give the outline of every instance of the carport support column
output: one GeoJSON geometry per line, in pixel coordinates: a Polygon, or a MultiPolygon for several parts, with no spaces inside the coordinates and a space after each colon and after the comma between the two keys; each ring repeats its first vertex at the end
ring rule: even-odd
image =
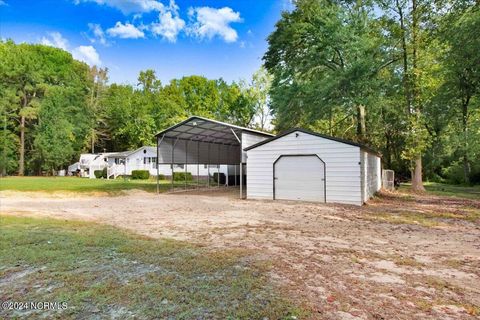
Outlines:
{"type": "Polygon", "coordinates": [[[199,156],[199,141],[197,141],[197,190],[199,187],[199,159],[200,161],[199,156]]]}
{"type": "Polygon", "coordinates": [[[184,181],[185,191],[187,188],[187,171],[188,155],[188,140],[185,140],[185,177],[184,181]]]}
{"type": "MultiPolygon", "coordinates": [[[[157,194],[159,194],[159,156],[160,146],[163,141],[165,135],[162,135],[162,138],[159,140],[157,136],[157,158],[156,162],[157,172],[157,194]]],[[[125,160],[124,167],[125,169],[126,167],[126,162],[125,160]]]]}
{"type": "Polygon", "coordinates": [[[243,165],[241,161],[240,166],[240,199],[243,199],[243,165]]]}
{"type": "Polygon", "coordinates": [[[207,167],[207,177],[208,175],[207,180],[208,182],[207,183],[208,189],[210,186],[210,174],[209,176],[210,170],[210,143],[208,143],[208,152],[207,150],[208,155],[207,164],[208,162],[207,167]]]}

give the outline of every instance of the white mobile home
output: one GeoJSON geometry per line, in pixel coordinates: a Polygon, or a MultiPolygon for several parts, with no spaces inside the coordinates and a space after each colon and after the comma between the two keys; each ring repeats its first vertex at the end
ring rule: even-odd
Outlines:
{"type": "Polygon", "coordinates": [[[294,129],[246,148],[248,177],[247,182],[247,198],[254,199],[277,199],[343,203],[361,205],[370,198],[381,188],[381,160],[379,155],[373,150],[365,146],[349,141],[328,136],[300,129],[294,129]]]}
{"type": "MultiPolygon", "coordinates": [[[[112,175],[116,176],[121,175],[131,175],[132,170],[148,170],[152,176],[157,176],[157,151],[155,147],[144,146],[133,151],[129,151],[105,154],[106,162],[108,167],[109,177],[112,175]]],[[[160,164],[158,167],[158,173],[169,177],[172,173],[172,166],[173,168],[173,172],[189,172],[193,175],[206,176],[210,173],[211,176],[214,172],[227,173],[227,169],[226,165],[208,165],[204,164],[198,165],[188,164],[185,168],[185,164],[175,163],[177,164],[160,164]]]]}

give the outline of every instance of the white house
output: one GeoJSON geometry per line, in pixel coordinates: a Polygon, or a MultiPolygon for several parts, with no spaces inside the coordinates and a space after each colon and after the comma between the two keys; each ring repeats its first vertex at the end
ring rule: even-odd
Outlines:
{"type": "Polygon", "coordinates": [[[361,205],[370,198],[381,188],[381,157],[373,150],[360,144],[300,129],[292,129],[287,132],[265,140],[244,149],[247,153],[247,198],[254,199],[277,199],[343,203],[361,205]]]}
{"type": "MultiPolygon", "coordinates": [[[[79,161],[73,164],[68,167],[68,173],[73,174],[79,171],[82,177],[96,178],[93,171],[107,169],[108,178],[115,178],[122,175],[131,175],[133,170],[148,170],[152,176],[157,176],[157,152],[155,147],[145,146],[132,151],[116,152],[93,154],[82,154],[79,161]]],[[[219,165],[213,164],[209,165],[203,164],[188,164],[186,168],[184,164],[173,164],[173,172],[189,172],[194,176],[198,175],[202,177],[211,176],[216,172],[227,174],[228,170],[227,165],[219,165]]],[[[172,164],[164,165],[160,164],[158,173],[167,176],[171,176],[172,172],[172,164]]],[[[232,173],[234,169],[230,168],[232,173]]]]}

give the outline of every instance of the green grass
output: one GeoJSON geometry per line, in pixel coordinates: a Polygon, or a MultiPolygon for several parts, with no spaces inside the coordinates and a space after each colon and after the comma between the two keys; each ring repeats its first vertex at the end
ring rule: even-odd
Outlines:
{"type": "MultiPolygon", "coordinates": [[[[423,184],[428,193],[441,196],[446,196],[462,198],[480,200],[480,185],[474,186],[453,185],[437,183],[427,182],[423,184]]],[[[406,183],[401,185],[400,191],[409,191],[411,188],[411,184],[406,183]]]]}
{"type": "MultiPolygon", "coordinates": [[[[52,192],[59,191],[82,192],[105,192],[111,194],[115,194],[120,193],[125,190],[137,189],[149,192],[156,192],[156,181],[154,177],[148,180],[135,180],[119,178],[114,180],[81,178],[77,177],[6,177],[0,179],[0,191],[6,190],[19,191],[35,191],[52,192]]],[[[167,180],[160,180],[160,190],[163,191],[169,190],[171,186],[171,182],[167,180]]],[[[175,186],[180,187],[184,187],[184,182],[175,182],[175,186]]],[[[196,185],[196,181],[191,181],[188,185],[196,185]]]]}
{"type": "Polygon", "coordinates": [[[246,251],[214,251],[183,242],[153,239],[136,235],[110,227],[89,223],[58,220],[0,216],[0,300],[17,301],[67,301],[68,308],[61,311],[15,311],[0,310],[0,318],[33,317],[44,316],[61,319],[82,318],[130,318],[134,316],[139,319],[167,318],[178,319],[289,319],[293,316],[300,317],[305,314],[288,300],[280,296],[278,288],[269,281],[267,274],[269,267],[252,259],[246,251]]]}

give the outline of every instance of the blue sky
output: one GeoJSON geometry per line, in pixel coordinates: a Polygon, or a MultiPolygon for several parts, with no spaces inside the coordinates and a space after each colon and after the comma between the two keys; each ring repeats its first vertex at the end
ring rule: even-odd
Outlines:
{"type": "Polygon", "coordinates": [[[260,67],[262,57],[267,47],[266,38],[279,18],[282,10],[288,9],[291,5],[289,0],[215,0],[208,1],[180,0],[53,0],[48,1],[0,0],[0,37],[4,39],[10,38],[17,42],[42,43],[62,48],[71,52],[75,58],[110,69],[110,82],[135,84],[139,71],[149,68],[154,69],[164,84],[171,79],[194,74],[203,75],[209,78],[223,78],[228,81],[243,79],[249,80],[253,72],[260,67]]]}

